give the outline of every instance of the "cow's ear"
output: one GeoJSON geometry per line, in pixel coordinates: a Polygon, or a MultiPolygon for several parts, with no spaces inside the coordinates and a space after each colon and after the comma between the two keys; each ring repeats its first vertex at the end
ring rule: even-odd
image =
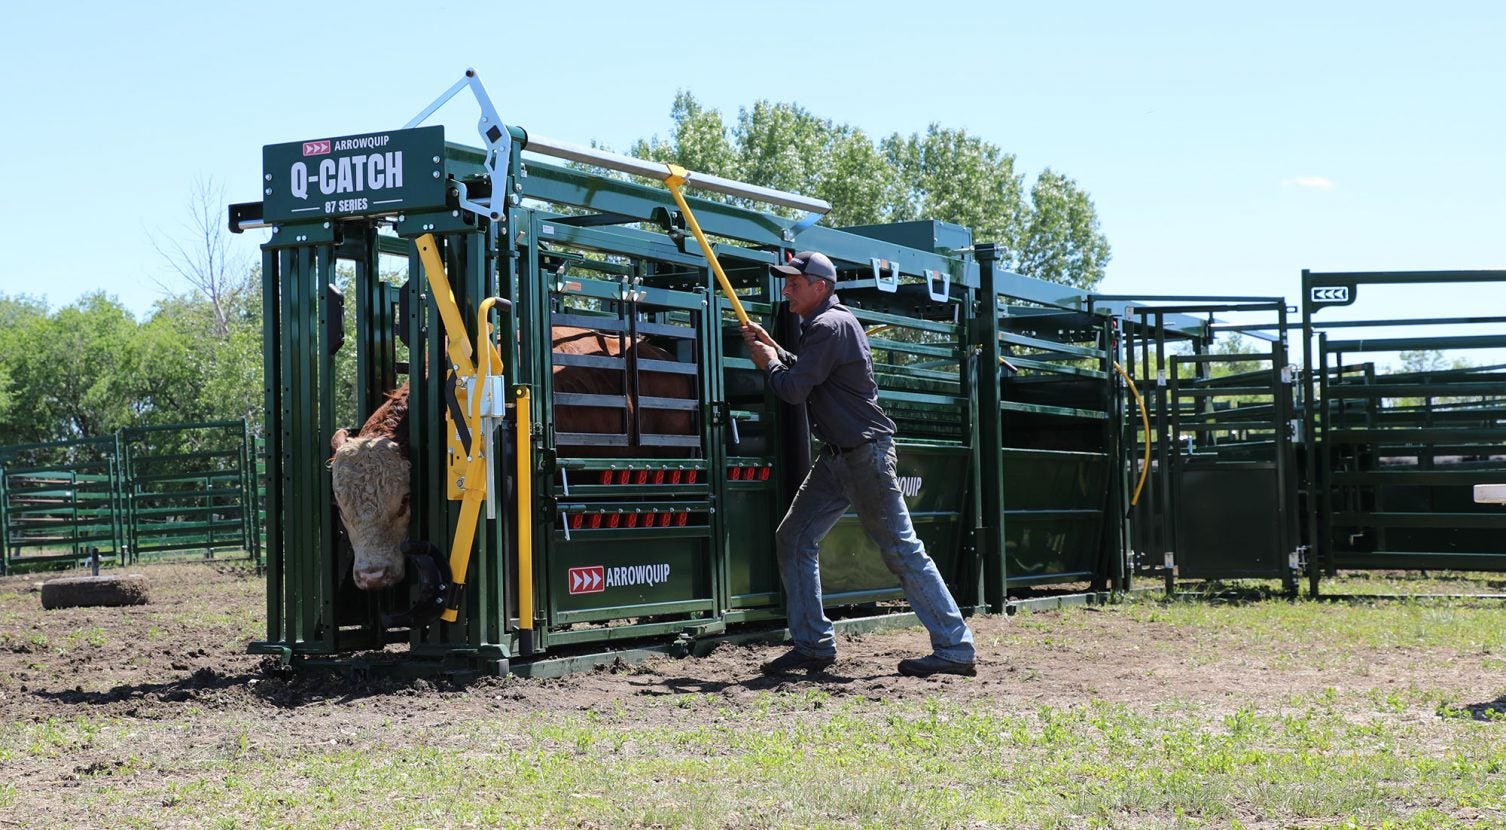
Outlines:
{"type": "Polygon", "coordinates": [[[349,429],[341,428],[334,433],[331,439],[331,447],[332,451],[336,451],[350,438],[349,429]]]}

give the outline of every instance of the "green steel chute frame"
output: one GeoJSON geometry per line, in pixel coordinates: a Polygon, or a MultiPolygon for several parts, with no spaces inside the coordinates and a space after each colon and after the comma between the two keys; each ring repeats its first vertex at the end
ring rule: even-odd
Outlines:
{"type": "MultiPolygon", "coordinates": [[[[370,412],[405,375],[412,389],[413,536],[440,544],[453,537],[457,514],[445,491],[445,379],[449,371],[430,290],[414,250],[414,239],[433,235],[462,318],[473,319],[480,300],[499,295],[513,304],[500,321],[498,343],[518,345],[503,359],[505,383],[530,390],[534,546],[537,648],[544,651],[574,643],[716,631],[730,623],[779,617],[779,594],[770,538],[800,461],[781,438],[802,420],[745,387],[749,369],[726,299],[715,292],[706,257],[685,247],[683,209],[664,189],[522,158],[528,133],[509,128],[506,156],[445,143],[434,127],[305,143],[269,146],[267,159],[286,165],[359,142],[408,147],[406,177],[444,185],[412,196],[397,213],[359,210],[309,219],[275,192],[264,203],[232,207],[232,227],[273,226],[264,253],[268,413],[269,637],[258,649],[281,654],[330,655],[407,639],[413,652],[497,671],[518,654],[516,518],[501,513],[478,533],[465,609],[457,622],[406,632],[385,629],[381,617],[403,605],[397,591],[361,596],[343,578],[338,524],[324,468],[336,419],[334,371],[342,302],[329,288],[339,260],[357,267],[356,337],[358,414],[370,412]],[[682,458],[591,458],[551,428],[551,371],[560,357],[546,347],[552,325],[580,323],[627,338],[647,335],[670,345],[696,378],[696,433],[682,458]],[[636,592],[630,602],[600,602],[569,591],[570,579],[585,568],[632,568],[632,557],[651,553],[684,582],[636,592]],[[409,281],[395,290],[376,279],[381,256],[407,257],[409,281]],[[399,361],[398,341],[408,346],[408,361],[399,361]]],[[[794,245],[824,250],[844,265],[844,290],[869,322],[893,322],[918,336],[882,345],[894,366],[883,394],[897,406],[951,414],[924,420],[943,432],[930,481],[943,483],[972,442],[966,322],[977,269],[968,255],[892,242],[872,233],[837,231],[704,199],[686,199],[749,311],[776,333],[789,327],[774,318],[779,288],[768,272],[794,245]]],[[[938,552],[961,568],[961,549],[973,550],[965,487],[956,487],[931,514],[938,552]]],[[[893,585],[831,567],[844,603],[897,597],[893,585]]],[[[269,192],[282,173],[268,161],[269,192]]]]}

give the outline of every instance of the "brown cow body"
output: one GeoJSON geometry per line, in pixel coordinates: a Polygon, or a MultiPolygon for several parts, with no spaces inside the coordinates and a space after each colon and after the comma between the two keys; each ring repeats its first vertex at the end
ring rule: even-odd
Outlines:
{"type": "MultiPolygon", "coordinates": [[[[408,439],[409,388],[406,384],[390,394],[353,437],[343,428],[332,436],[332,483],[337,505],[354,550],[353,576],[358,589],[372,590],[394,585],[405,577],[405,562],[399,547],[408,534],[410,465],[408,439]]],[[[624,373],[589,367],[556,365],[553,370],[555,392],[625,396],[628,409],[574,405],[554,407],[553,428],[558,433],[623,433],[635,415],[633,396],[626,396],[624,373]]],[[[625,339],[583,328],[557,327],[552,332],[555,351],[572,354],[616,356],[673,362],[674,355],[645,342],[630,343],[624,356],[625,339]]],[[[695,379],[688,375],[639,370],[639,396],[695,399],[695,379]]],[[[649,408],[637,412],[641,434],[693,435],[692,412],[649,408]]],[[[584,446],[571,448],[569,455],[590,457],[652,455],[660,449],[630,446],[584,446]]]]}
{"type": "MultiPolygon", "coordinates": [[[[622,434],[636,415],[642,434],[689,435],[694,433],[694,421],[689,411],[650,408],[638,409],[636,400],[629,395],[625,410],[604,407],[557,405],[554,409],[554,428],[556,433],[601,433],[622,434]]],[[[553,330],[554,352],[570,354],[620,356],[625,358],[674,362],[675,357],[659,347],[640,341],[622,352],[623,338],[589,329],[557,327],[553,330]]],[[[624,376],[620,373],[575,366],[555,365],[553,369],[553,385],[555,393],[578,393],[617,396],[625,395],[624,376]]],[[[641,370],[638,376],[640,397],[695,399],[695,382],[693,376],[641,370]]],[[[631,445],[627,446],[585,446],[570,450],[569,455],[589,457],[620,457],[650,455],[654,453],[631,445]]]]}

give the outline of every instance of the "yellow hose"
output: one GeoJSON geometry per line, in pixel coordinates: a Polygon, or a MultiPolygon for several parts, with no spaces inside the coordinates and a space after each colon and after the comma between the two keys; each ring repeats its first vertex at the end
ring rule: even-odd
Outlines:
{"type": "Polygon", "coordinates": [[[1120,364],[1116,360],[1114,367],[1126,382],[1138,406],[1141,416],[1144,433],[1145,454],[1141,472],[1132,496],[1131,505],[1136,505],[1147,477],[1151,461],[1150,442],[1151,433],[1149,427],[1148,415],[1142,399],[1132,378],[1128,375],[1120,364]]]}

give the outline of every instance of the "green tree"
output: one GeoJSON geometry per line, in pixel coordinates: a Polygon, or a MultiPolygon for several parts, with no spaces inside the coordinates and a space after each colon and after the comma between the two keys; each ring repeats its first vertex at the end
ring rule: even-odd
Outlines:
{"type": "Polygon", "coordinates": [[[50,435],[48,413],[38,407],[36,388],[45,381],[45,367],[34,356],[46,337],[48,329],[48,311],[44,302],[24,296],[12,297],[0,296],[0,445],[47,441],[50,435]]]}
{"type": "Polygon", "coordinates": [[[138,356],[135,339],[137,324],[133,316],[116,299],[98,291],[27,327],[22,352],[11,368],[19,377],[18,405],[32,409],[36,415],[33,440],[50,441],[102,436],[133,422],[134,394],[138,356]]]}
{"type": "Polygon", "coordinates": [[[212,375],[216,362],[214,310],[203,299],[184,295],[165,299],[156,303],[152,315],[141,325],[137,335],[136,351],[140,365],[135,381],[135,407],[138,423],[145,425],[213,420],[213,407],[205,394],[204,381],[212,375]]]}
{"type": "MultiPolygon", "coordinates": [[[[718,111],[705,109],[687,91],[678,93],[670,114],[675,126],[669,139],[652,138],[635,142],[630,151],[633,155],[781,190],[811,194],[834,205],[826,221],[836,227],[892,221],[885,207],[896,185],[895,172],[873,142],[860,130],[819,118],[796,105],[758,101],[751,110],[741,110],[736,127],[729,130],[718,111]]],[[[748,200],[701,193],[696,195],[786,214],[792,212],[748,200]]]]}
{"type": "MultiPolygon", "coordinates": [[[[167,298],[156,303],[152,316],[142,325],[137,349],[143,365],[137,376],[138,413],[140,423],[170,423],[246,419],[259,434],[263,412],[262,321],[260,294],[254,287],[235,292],[217,304],[198,291],[167,298]]],[[[252,286],[257,284],[258,274],[236,279],[252,286]]]]}
{"type": "Polygon", "coordinates": [[[1467,360],[1457,359],[1451,363],[1441,350],[1435,349],[1402,350],[1399,355],[1402,362],[1401,371],[1407,373],[1417,373],[1421,374],[1445,370],[1450,368],[1457,369],[1466,368],[1470,365],[1467,360]]]}
{"type": "Polygon", "coordinates": [[[689,169],[705,171],[733,171],[737,164],[736,154],[728,137],[726,127],[718,111],[704,109],[688,92],[680,91],[676,97],[670,113],[675,128],[669,139],[661,140],[656,136],[636,142],[629,151],[634,156],[666,163],[676,163],[689,169]]]}
{"type": "Polygon", "coordinates": [[[903,184],[893,211],[895,220],[936,219],[972,228],[976,242],[992,241],[1003,247],[1009,260],[1013,261],[1021,247],[1028,211],[1022,197],[1023,181],[1014,169],[1014,156],[964,131],[944,128],[932,123],[924,135],[913,134],[905,138],[896,133],[884,141],[885,154],[903,184]]]}
{"type": "Polygon", "coordinates": [[[1101,233],[1095,207],[1088,195],[1071,179],[1046,168],[1031,189],[1031,209],[1027,212],[1028,224],[1021,238],[1021,248],[1016,258],[1018,271],[1043,279],[1090,289],[1101,280],[1110,257],[1110,248],[1105,236],[1101,233]]]}
{"type": "MultiPolygon", "coordinates": [[[[228,336],[217,344],[215,368],[205,380],[204,394],[216,404],[216,419],[247,419],[254,434],[262,435],[264,427],[264,382],[262,314],[261,294],[258,287],[238,297],[231,315],[228,336]]],[[[259,286],[259,273],[253,283],[259,286]]]]}
{"type": "Polygon", "coordinates": [[[924,134],[892,135],[876,143],[857,128],[823,119],[794,104],[761,101],[740,110],[735,127],[729,129],[718,111],[702,107],[689,92],[678,92],[671,110],[673,129],[667,139],[655,137],[634,143],[631,154],[777,189],[809,194],[830,202],[834,208],[823,223],[835,227],[921,219],[940,220],[970,227],[976,241],[999,243],[1006,252],[1006,261],[1015,271],[1089,289],[1102,280],[1111,252],[1090,197],[1072,179],[1048,169],[1032,185],[1027,203],[1023,176],[1015,171],[1015,156],[965,131],[931,124],[924,134]]]}
{"type": "MultiPolygon", "coordinates": [[[[1402,350],[1398,355],[1402,363],[1399,371],[1404,374],[1415,375],[1414,381],[1425,381],[1427,376],[1435,373],[1466,370],[1473,366],[1467,359],[1455,357],[1452,361],[1439,349],[1402,350]]],[[[1407,407],[1438,406],[1465,403],[1486,403],[1488,399],[1484,397],[1435,396],[1431,397],[1406,397],[1387,400],[1389,405],[1407,407]]]]}

